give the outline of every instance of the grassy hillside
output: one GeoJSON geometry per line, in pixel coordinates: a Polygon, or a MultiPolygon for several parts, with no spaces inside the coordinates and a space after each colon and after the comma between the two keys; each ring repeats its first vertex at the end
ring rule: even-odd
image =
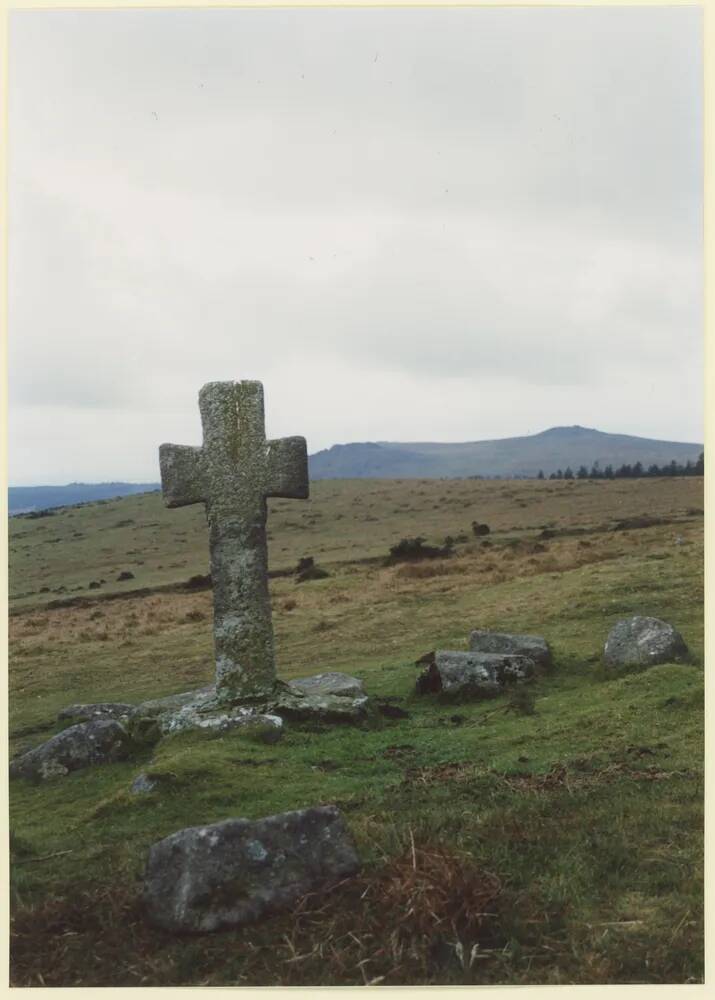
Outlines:
{"type": "MultiPolygon", "coordinates": [[[[398,720],[381,717],[359,729],[290,728],[280,744],[258,748],[233,735],[184,734],[128,761],[35,786],[21,780],[12,784],[13,985],[292,985],[697,982],[702,978],[702,479],[666,479],[605,482],[360,481],[315,483],[310,501],[273,501],[269,518],[271,569],[285,569],[311,554],[331,577],[300,585],[289,575],[271,580],[279,673],[285,678],[336,668],[361,676],[372,695],[391,700],[410,714],[398,720]],[[332,801],[343,810],[364,863],[363,873],[324,896],[307,898],[294,912],[239,931],[180,940],[146,926],[137,898],[148,845],[178,828],[240,815],[248,817],[332,801]],[[475,626],[539,632],[553,644],[555,667],[532,686],[534,712],[505,698],[457,706],[414,695],[415,659],[430,648],[462,648],[475,626]],[[682,632],[695,656],[692,665],[665,665],[615,678],[599,662],[605,636],[615,620],[634,612],[664,617],[682,632]],[[401,537],[419,535],[436,544],[460,535],[452,558],[386,568],[382,558],[401,537]],[[134,797],[127,793],[134,775],[147,767],[164,777],[162,793],[134,797]],[[492,526],[488,539],[471,536],[474,519],[492,526]]],[[[112,699],[132,702],[198,686],[213,678],[210,592],[178,589],[183,581],[208,569],[206,533],[200,508],[166,511],[156,495],[143,495],[11,522],[10,721],[11,753],[27,749],[56,731],[55,714],[70,702],[112,699]]]]}
{"type": "Polygon", "coordinates": [[[571,466],[574,472],[583,464],[589,469],[597,462],[603,468],[610,464],[615,468],[640,461],[645,468],[653,464],[663,467],[674,460],[681,465],[689,460],[694,463],[703,449],[701,444],[662,441],[627,435],[607,433],[578,426],[552,428],[537,434],[504,439],[457,443],[404,443],[384,442],[337,445],[310,456],[311,478],[338,478],[361,477],[392,478],[400,477],[536,476],[541,469],[546,475],[571,466]]]}

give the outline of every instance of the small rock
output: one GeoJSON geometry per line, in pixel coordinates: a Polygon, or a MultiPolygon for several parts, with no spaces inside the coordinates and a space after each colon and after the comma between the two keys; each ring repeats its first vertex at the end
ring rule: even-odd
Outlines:
{"type": "Polygon", "coordinates": [[[536,635],[521,635],[495,632],[487,630],[478,629],[470,632],[469,647],[471,652],[515,654],[529,657],[538,665],[546,667],[550,666],[552,661],[551,652],[548,644],[544,638],[536,635]]]}
{"type": "Polygon", "coordinates": [[[327,571],[315,565],[313,557],[305,557],[300,559],[296,567],[296,582],[300,583],[329,577],[330,575],[327,571]]]}
{"type": "Polygon", "coordinates": [[[153,791],[158,787],[158,782],[154,779],[148,776],[145,772],[141,772],[134,780],[130,788],[130,794],[145,794],[153,791]]]}
{"type": "Polygon", "coordinates": [[[117,581],[119,582],[127,580],[134,579],[134,574],[130,571],[123,571],[117,576],[117,581]]]}
{"type": "Polygon", "coordinates": [[[298,678],[287,682],[292,689],[308,694],[347,696],[359,696],[365,694],[363,682],[357,678],[340,672],[330,672],[302,678],[298,678]]]}
{"type": "Polygon", "coordinates": [[[418,694],[441,692],[451,696],[482,698],[500,695],[507,684],[529,680],[534,673],[535,665],[532,659],[523,655],[471,652],[436,651],[434,660],[417,679],[416,688],[418,694]]]}
{"type": "Polygon", "coordinates": [[[617,622],[610,631],[604,649],[604,662],[610,666],[633,666],[685,661],[689,660],[689,652],[683,637],[673,626],[659,619],[643,616],[634,617],[617,622]]]}
{"type": "Polygon", "coordinates": [[[175,833],[150,847],[145,874],[143,898],[148,917],[153,924],[172,931],[199,933],[240,926],[291,906],[302,896],[325,885],[357,873],[360,864],[352,839],[336,806],[320,806],[280,814],[253,821],[241,818],[227,820],[209,826],[188,828],[175,833]]]}
{"type": "Polygon", "coordinates": [[[54,736],[48,741],[11,762],[10,767],[10,778],[21,777],[32,779],[44,779],[55,776],[63,776],[72,771],[98,764],[119,761],[129,754],[130,742],[127,732],[117,720],[98,719],[75,725],[54,736]]]}

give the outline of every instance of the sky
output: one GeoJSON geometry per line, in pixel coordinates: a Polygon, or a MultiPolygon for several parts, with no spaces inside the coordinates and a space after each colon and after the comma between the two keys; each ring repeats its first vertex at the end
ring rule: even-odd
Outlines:
{"type": "Polygon", "coordinates": [[[256,379],[264,382],[268,437],[304,435],[310,452],[349,441],[467,441],[523,435],[566,423],[668,440],[703,441],[701,12],[697,8],[307,9],[13,11],[9,19],[9,484],[158,480],[159,443],[201,444],[197,392],[206,381],[256,379]]]}

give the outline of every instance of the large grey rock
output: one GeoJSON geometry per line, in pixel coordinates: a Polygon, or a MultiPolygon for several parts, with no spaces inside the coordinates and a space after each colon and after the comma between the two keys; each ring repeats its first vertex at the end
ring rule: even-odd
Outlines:
{"type": "Polygon", "coordinates": [[[544,638],[536,635],[526,635],[496,632],[482,629],[471,631],[469,641],[469,649],[473,652],[508,654],[527,656],[540,666],[547,667],[551,665],[552,660],[550,647],[544,638]]]}
{"type": "Polygon", "coordinates": [[[485,698],[499,695],[508,684],[527,681],[532,678],[535,668],[534,661],[529,657],[512,654],[446,651],[436,651],[431,661],[417,678],[416,691],[421,694],[439,692],[452,696],[468,698],[485,698]]]}
{"type": "Polygon", "coordinates": [[[360,864],[352,839],[337,808],[333,806],[322,806],[279,814],[252,821],[240,818],[178,831],[151,847],[146,868],[143,897],[148,917],[154,924],[172,931],[203,932],[238,926],[291,906],[305,893],[358,872],[360,864]]]}
{"type": "Polygon", "coordinates": [[[365,694],[362,681],[356,678],[341,672],[329,672],[291,680],[287,683],[293,689],[312,695],[360,696],[365,694]]]}
{"type": "Polygon", "coordinates": [[[99,719],[113,719],[121,722],[129,719],[136,712],[136,706],[125,703],[96,703],[92,704],[74,704],[62,710],[58,715],[58,721],[73,720],[77,723],[99,719]]]}
{"type": "Polygon", "coordinates": [[[683,637],[673,626],[659,619],[643,616],[635,616],[617,622],[610,631],[604,649],[604,662],[610,666],[627,666],[650,665],[669,662],[682,662],[689,659],[689,652],[683,637]]]}
{"type": "Polygon", "coordinates": [[[130,740],[124,727],[115,720],[94,720],[69,727],[43,744],[12,761],[10,765],[10,778],[21,777],[33,779],[43,779],[65,775],[72,771],[99,764],[121,760],[129,754],[130,740]]]}

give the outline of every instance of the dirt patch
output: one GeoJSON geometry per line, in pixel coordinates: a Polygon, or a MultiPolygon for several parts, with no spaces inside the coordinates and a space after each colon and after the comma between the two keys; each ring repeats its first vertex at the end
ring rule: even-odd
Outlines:
{"type": "Polygon", "coordinates": [[[564,789],[571,794],[576,789],[624,778],[640,781],[665,780],[676,777],[694,777],[694,773],[689,771],[668,771],[654,765],[643,769],[633,768],[627,762],[617,761],[603,767],[591,770],[577,770],[572,767],[580,762],[573,762],[571,766],[556,764],[549,772],[542,774],[520,773],[516,772],[499,776],[500,780],[512,790],[525,793],[542,793],[564,789]]]}
{"type": "Polygon", "coordinates": [[[464,781],[473,777],[475,772],[475,765],[470,762],[451,762],[425,767],[406,769],[403,779],[403,784],[428,786],[442,783],[446,781],[464,781]]]}

